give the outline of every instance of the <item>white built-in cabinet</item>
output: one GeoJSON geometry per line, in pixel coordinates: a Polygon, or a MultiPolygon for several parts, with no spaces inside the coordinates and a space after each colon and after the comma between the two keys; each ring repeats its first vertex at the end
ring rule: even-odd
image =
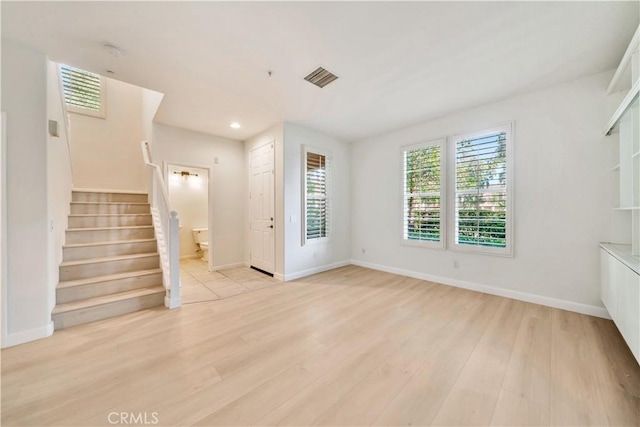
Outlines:
{"type": "Polygon", "coordinates": [[[614,145],[615,164],[611,166],[614,200],[612,215],[612,234],[610,243],[601,243],[601,299],[636,359],[640,364],[640,110],[639,106],[640,74],[640,26],[634,36],[609,86],[608,90],[612,113],[605,129],[605,133],[614,145]]]}

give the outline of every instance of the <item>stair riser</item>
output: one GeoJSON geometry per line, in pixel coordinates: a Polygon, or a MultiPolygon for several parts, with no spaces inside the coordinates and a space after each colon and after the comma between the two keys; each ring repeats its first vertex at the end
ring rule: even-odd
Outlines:
{"type": "Polygon", "coordinates": [[[148,204],[129,204],[125,203],[119,204],[97,204],[75,203],[71,203],[70,214],[150,214],[150,208],[148,204]]]}
{"type": "Polygon", "coordinates": [[[142,203],[148,203],[148,198],[146,194],[135,194],[113,193],[104,193],[82,192],[72,192],[72,201],[77,202],[119,202],[142,203]]]}
{"type": "Polygon", "coordinates": [[[127,229],[88,230],[70,231],[66,232],[66,244],[79,243],[85,243],[109,241],[127,240],[136,239],[147,239],[155,237],[153,227],[146,227],[148,228],[127,229]]]}
{"type": "Polygon", "coordinates": [[[69,261],[86,260],[86,259],[135,254],[155,252],[157,251],[157,245],[155,240],[150,242],[115,243],[113,244],[101,245],[86,247],[81,247],[63,248],[63,261],[69,261]]]}
{"type": "Polygon", "coordinates": [[[113,227],[136,226],[152,225],[152,216],[142,214],[140,215],[106,216],[74,217],[69,217],[69,228],[80,228],[103,227],[113,227]]]}
{"type": "Polygon", "coordinates": [[[54,328],[57,330],[73,326],[113,317],[142,310],[149,308],[163,305],[164,301],[164,293],[143,296],[106,304],[98,306],[64,313],[55,314],[52,316],[54,323],[54,328]]]}
{"type": "Polygon", "coordinates": [[[56,303],[61,304],[91,298],[123,292],[144,288],[162,285],[162,273],[154,273],[128,278],[105,281],[79,286],[57,289],[56,296],[56,303]]]}
{"type": "Polygon", "coordinates": [[[128,272],[142,270],[157,268],[159,267],[159,255],[155,255],[146,257],[102,262],[91,263],[79,265],[63,266],[60,267],[60,281],[67,281],[94,277],[128,272]]]}

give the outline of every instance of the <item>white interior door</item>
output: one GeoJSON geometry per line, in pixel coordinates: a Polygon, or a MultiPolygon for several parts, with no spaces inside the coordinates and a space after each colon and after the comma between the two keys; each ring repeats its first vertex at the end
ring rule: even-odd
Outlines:
{"type": "Polygon", "coordinates": [[[275,270],[274,207],[275,202],[274,183],[274,144],[270,143],[251,150],[250,159],[250,261],[252,266],[269,273],[273,274],[275,270]]]}

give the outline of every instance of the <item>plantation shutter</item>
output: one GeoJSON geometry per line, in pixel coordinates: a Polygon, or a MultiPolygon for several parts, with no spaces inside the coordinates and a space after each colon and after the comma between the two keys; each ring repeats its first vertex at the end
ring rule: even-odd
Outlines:
{"type": "Polygon", "coordinates": [[[328,228],[329,220],[328,216],[327,181],[327,157],[321,154],[312,152],[306,152],[306,159],[306,240],[323,238],[328,236],[328,228]]]}
{"type": "Polygon", "coordinates": [[[93,111],[100,112],[102,107],[102,91],[101,78],[99,75],[65,65],[61,65],[61,72],[65,101],[70,106],[93,111]]]}
{"type": "Polygon", "coordinates": [[[455,243],[461,245],[473,245],[498,248],[505,248],[507,243],[507,161],[506,144],[507,136],[506,132],[495,132],[481,135],[455,141],[455,227],[455,243]]]}
{"type": "Polygon", "coordinates": [[[403,232],[405,240],[416,241],[441,242],[441,235],[442,229],[441,225],[442,179],[442,141],[429,145],[406,149],[403,153],[404,173],[404,202],[403,206],[404,212],[403,232]]]}

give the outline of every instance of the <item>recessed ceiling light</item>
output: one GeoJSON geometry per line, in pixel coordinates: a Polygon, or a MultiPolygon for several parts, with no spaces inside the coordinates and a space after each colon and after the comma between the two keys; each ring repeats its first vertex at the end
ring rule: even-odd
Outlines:
{"type": "Polygon", "coordinates": [[[232,122],[230,125],[231,128],[236,129],[238,129],[242,126],[237,122],[232,122]]]}

